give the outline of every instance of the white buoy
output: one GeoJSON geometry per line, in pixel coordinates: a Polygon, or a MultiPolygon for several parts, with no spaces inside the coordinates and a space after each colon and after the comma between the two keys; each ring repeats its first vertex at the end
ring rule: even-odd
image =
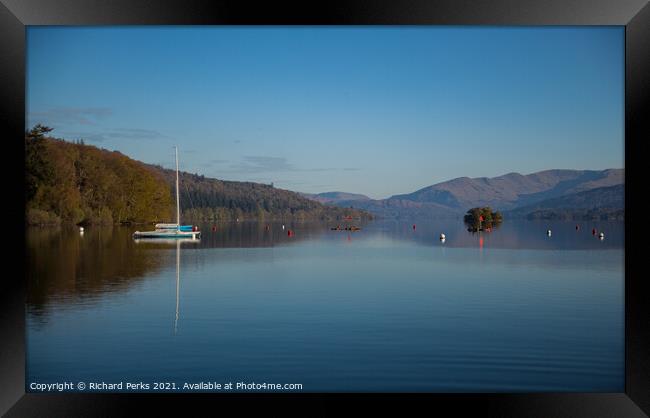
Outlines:
{"type": "Polygon", "coordinates": [[[603,240],[605,236],[603,232],[602,231],[599,235],[599,239],[603,240]]]}
{"type": "Polygon", "coordinates": [[[552,232],[549,228],[547,231],[547,235],[550,236],[551,236],[552,232]]]}
{"type": "Polygon", "coordinates": [[[81,225],[79,228],[80,233],[83,233],[84,231],[84,229],[81,225]]]}
{"type": "Polygon", "coordinates": [[[282,227],[283,231],[285,229],[285,225],[283,223],[282,227]]]}
{"type": "Polygon", "coordinates": [[[441,233],[440,236],[440,240],[443,241],[447,238],[446,237],[444,233],[441,233]]]}

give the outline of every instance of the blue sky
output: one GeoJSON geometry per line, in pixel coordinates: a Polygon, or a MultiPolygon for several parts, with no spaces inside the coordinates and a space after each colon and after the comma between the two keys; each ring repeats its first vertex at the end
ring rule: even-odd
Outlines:
{"type": "Polygon", "coordinates": [[[348,191],[379,198],[408,192],[455,177],[491,177],[515,171],[524,174],[551,168],[600,169],[624,167],[624,27],[404,27],[30,27],[27,31],[27,128],[39,122],[55,128],[54,135],[114,150],[145,162],[173,167],[173,144],[179,144],[181,169],[222,179],[274,183],[276,187],[305,192],[348,191]]]}

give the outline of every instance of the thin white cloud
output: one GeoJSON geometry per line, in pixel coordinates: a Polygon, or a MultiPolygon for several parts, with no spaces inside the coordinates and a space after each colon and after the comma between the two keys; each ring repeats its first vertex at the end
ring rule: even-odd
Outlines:
{"type": "Polygon", "coordinates": [[[249,174],[256,173],[293,172],[319,172],[340,170],[339,168],[327,167],[305,168],[297,167],[291,163],[284,157],[260,156],[244,156],[240,162],[231,164],[229,168],[222,171],[233,173],[245,173],[249,174]]]}
{"type": "Polygon", "coordinates": [[[104,107],[54,107],[43,111],[30,112],[28,115],[28,120],[38,123],[52,126],[71,125],[96,125],[98,121],[105,119],[113,114],[112,109],[104,107]]]}
{"type": "Polygon", "coordinates": [[[113,128],[95,132],[75,132],[63,131],[62,136],[67,139],[83,139],[90,142],[103,142],[115,139],[142,140],[151,140],[165,138],[170,138],[165,135],[157,131],[148,129],[136,128],[113,128]]]}

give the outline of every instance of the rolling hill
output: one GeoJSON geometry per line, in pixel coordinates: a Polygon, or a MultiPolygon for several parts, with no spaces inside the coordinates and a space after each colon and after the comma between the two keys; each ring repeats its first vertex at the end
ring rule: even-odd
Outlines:
{"type": "Polygon", "coordinates": [[[389,198],[424,202],[432,202],[463,211],[471,207],[482,206],[489,206],[501,210],[507,210],[531,204],[552,198],[597,188],[622,184],[624,180],[624,171],[620,169],[609,169],[600,171],[590,170],[548,170],[527,175],[512,173],[492,178],[473,178],[463,177],[429,186],[409,194],[393,196],[389,198]]]}
{"type": "Polygon", "coordinates": [[[602,187],[549,199],[544,200],[536,203],[505,212],[505,216],[509,218],[550,219],[612,219],[621,220],[624,216],[624,183],[614,186],[602,187]]]}
{"type": "MultiPolygon", "coordinates": [[[[530,211],[543,209],[533,205],[544,201],[544,210],[554,209],[553,205],[569,205],[560,207],[565,210],[573,203],[582,202],[582,209],[594,209],[600,207],[597,203],[602,199],[619,200],[622,208],[622,194],[606,190],[597,193],[580,195],[572,199],[558,200],[553,199],[576,195],[587,191],[615,186],[622,186],[624,182],[624,169],[590,170],[576,170],[554,169],[524,175],[517,173],[510,173],[492,178],[483,177],[479,178],[462,177],[428,186],[408,194],[395,195],[385,199],[334,199],[340,196],[364,196],[337,192],[325,203],[345,207],[353,207],[369,211],[379,216],[396,218],[425,216],[440,218],[458,217],[471,207],[488,206],[501,211],[510,211],[520,208],[526,208],[530,211]]],[[[523,209],[516,216],[524,216],[523,209]]],[[[331,194],[323,193],[318,196],[331,194]]]]}
{"type": "MultiPolygon", "coordinates": [[[[461,177],[422,188],[411,193],[392,196],[386,199],[371,199],[364,195],[339,191],[316,194],[306,194],[275,188],[271,185],[213,179],[196,174],[180,173],[182,210],[184,219],[200,221],[246,219],[301,219],[322,220],[348,217],[369,219],[374,215],[387,218],[460,218],[469,208],[483,206],[509,213],[506,217],[559,217],[563,218],[594,217],[618,219],[623,217],[624,169],[590,170],[575,170],[553,169],[526,175],[511,173],[492,178],[483,177],[477,178],[461,177]]],[[[173,211],[172,193],[174,181],[174,171],[136,161],[116,151],[105,150],[79,142],[74,143],[49,136],[51,129],[39,125],[25,134],[25,152],[26,219],[29,224],[71,223],[136,223],[169,220],[173,211]]]]}
{"type": "MultiPolygon", "coordinates": [[[[97,224],[167,222],[172,221],[175,205],[175,171],[137,161],[118,152],[98,148],[79,141],[74,143],[50,136],[51,128],[38,125],[25,134],[25,222],[31,225],[62,224],[97,224]]],[[[270,185],[249,182],[223,181],[185,172],[180,172],[180,198],[183,221],[213,221],[242,219],[267,220],[333,220],[348,217],[370,219],[372,215],[362,210],[331,206],[307,199],[296,192],[275,188],[270,185]]]]}
{"type": "MultiPolygon", "coordinates": [[[[325,205],[317,201],[309,199],[297,192],[276,188],[271,185],[251,182],[227,181],[206,177],[202,175],[180,172],[180,195],[181,209],[184,219],[195,221],[231,220],[239,219],[270,220],[339,220],[349,216],[355,218],[372,219],[372,214],[357,208],[353,209],[343,206],[325,205]]],[[[164,178],[170,188],[174,189],[175,171],[152,165],[147,165],[149,169],[164,178]]]]}

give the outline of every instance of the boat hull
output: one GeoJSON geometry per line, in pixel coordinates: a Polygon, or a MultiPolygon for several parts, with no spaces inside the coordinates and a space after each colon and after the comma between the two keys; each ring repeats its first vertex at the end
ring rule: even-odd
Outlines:
{"type": "Polygon", "coordinates": [[[144,231],[142,232],[138,231],[134,232],[133,237],[135,239],[160,239],[183,238],[187,238],[196,239],[200,237],[200,231],[171,231],[160,230],[156,231],[144,231]]]}

